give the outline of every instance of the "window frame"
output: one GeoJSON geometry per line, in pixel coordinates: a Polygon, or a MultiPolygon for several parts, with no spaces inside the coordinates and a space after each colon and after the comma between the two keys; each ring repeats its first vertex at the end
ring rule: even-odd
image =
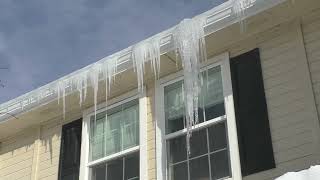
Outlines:
{"type": "MultiPolygon", "coordinates": [[[[194,130],[198,129],[202,129],[213,125],[213,124],[225,121],[226,125],[227,139],[229,149],[229,153],[230,167],[231,177],[227,180],[239,180],[242,178],[241,173],[240,160],[238,142],[234,108],[233,95],[232,89],[230,67],[229,60],[229,56],[228,52],[224,53],[209,59],[205,62],[200,64],[201,71],[215,67],[220,66],[221,70],[222,81],[224,101],[225,111],[225,115],[209,120],[193,126],[194,130]]],[[[156,115],[157,119],[156,130],[156,151],[157,175],[157,179],[166,180],[168,176],[167,161],[167,140],[181,135],[186,133],[186,128],[166,135],[164,104],[164,87],[170,84],[183,80],[183,72],[179,70],[179,72],[172,74],[160,79],[156,83],[156,115]]]]}
{"type": "Polygon", "coordinates": [[[119,96],[108,100],[108,106],[105,102],[98,105],[97,106],[96,114],[103,112],[121,105],[136,99],[138,100],[139,112],[139,145],[134,147],[129,148],[124,150],[104,157],[96,160],[90,161],[90,152],[89,148],[90,144],[89,142],[90,134],[90,117],[95,114],[94,111],[94,107],[90,107],[83,112],[82,137],[80,167],[79,180],[90,180],[91,178],[90,168],[96,165],[102,164],[114,159],[123,157],[129,154],[134,153],[139,151],[139,179],[144,180],[148,180],[147,167],[147,156],[144,155],[147,154],[147,101],[145,92],[143,93],[138,93],[138,90],[134,90],[119,96]]]}

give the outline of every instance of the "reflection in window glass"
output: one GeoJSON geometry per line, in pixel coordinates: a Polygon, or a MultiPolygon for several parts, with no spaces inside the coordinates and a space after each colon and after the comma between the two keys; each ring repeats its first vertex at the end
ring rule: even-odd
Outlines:
{"type": "Polygon", "coordinates": [[[230,175],[228,155],[228,151],[226,150],[224,150],[219,152],[211,154],[210,157],[211,165],[212,179],[219,179],[224,177],[228,177],[230,175]]]}
{"type": "Polygon", "coordinates": [[[169,153],[168,152],[169,161],[170,163],[174,163],[183,161],[187,159],[186,141],[186,140],[185,136],[182,136],[178,137],[168,141],[167,146],[169,153]]]}
{"type": "Polygon", "coordinates": [[[134,155],[129,156],[125,158],[125,171],[124,176],[125,174],[125,180],[138,180],[139,178],[139,156],[138,154],[134,154],[134,155]]]}
{"type": "Polygon", "coordinates": [[[204,157],[197,158],[190,161],[190,179],[195,180],[210,180],[209,170],[209,166],[208,157],[206,156],[202,156],[204,157]]]}
{"type": "Polygon", "coordinates": [[[208,127],[209,136],[210,148],[210,152],[217,151],[223,149],[227,147],[226,130],[225,123],[218,123],[218,124],[209,128],[208,127]]]}
{"type": "Polygon", "coordinates": [[[188,170],[187,163],[185,162],[186,163],[181,163],[174,165],[169,168],[169,179],[174,179],[179,180],[179,179],[183,180],[187,180],[188,178],[188,174],[186,173],[188,170]]]}
{"type": "MultiPolygon", "coordinates": [[[[201,90],[199,96],[199,123],[206,121],[216,118],[225,114],[224,103],[223,89],[222,84],[221,70],[220,66],[204,71],[202,74],[202,82],[201,90]]],[[[183,81],[179,81],[164,87],[164,102],[166,129],[166,134],[171,133],[180,130],[184,128],[184,124],[185,108],[183,95],[182,91],[183,81]]]]}
{"type": "Polygon", "coordinates": [[[229,168],[229,155],[228,146],[226,142],[226,135],[225,122],[220,122],[209,127],[193,132],[191,139],[191,153],[189,156],[186,151],[186,136],[182,135],[172,139],[167,140],[168,157],[169,179],[172,180],[185,180],[180,177],[190,177],[190,179],[195,180],[199,179],[203,180],[210,179],[210,173],[213,179],[213,180],[231,176],[229,168]]]}
{"type": "Polygon", "coordinates": [[[97,114],[97,118],[95,121],[94,116],[91,119],[90,144],[91,156],[91,160],[95,160],[124,150],[139,145],[139,114],[138,101],[134,100],[107,111],[107,118],[105,112],[97,114]]]}
{"type": "Polygon", "coordinates": [[[107,180],[109,179],[110,180],[123,180],[123,159],[117,159],[119,160],[114,160],[107,163],[107,180]]]}
{"type": "Polygon", "coordinates": [[[129,180],[139,180],[139,154],[137,151],[136,153],[130,154],[126,156],[113,160],[107,162],[101,165],[97,165],[92,168],[91,167],[92,176],[92,180],[124,180],[122,179],[129,180]]]}

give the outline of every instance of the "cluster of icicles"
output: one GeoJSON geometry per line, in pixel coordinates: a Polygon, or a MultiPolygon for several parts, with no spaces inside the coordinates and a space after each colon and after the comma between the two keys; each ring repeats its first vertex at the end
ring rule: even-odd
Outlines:
{"type": "MultiPolygon", "coordinates": [[[[207,57],[206,52],[206,48],[204,27],[206,18],[198,16],[192,19],[186,19],[180,22],[179,25],[175,27],[173,34],[174,46],[176,50],[176,59],[180,58],[184,75],[183,92],[185,107],[185,124],[187,131],[187,150],[190,154],[190,139],[192,131],[192,126],[198,123],[198,97],[201,86],[200,67],[200,62],[206,61],[207,57]]],[[[97,103],[97,96],[99,88],[99,80],[104,78],[105,82],[106,97],[105,101],[107,102],[110,94],[110,89],[115,80],[114,76],[118,73],[117,68],[117,60],[119,59],[119,55],[112,55],[104,60],[94,64],[86,70],[71,78],[60,80],[57,85],[58,101],[62,96],[63,106],[63,115],[65,119],[66,104],[65,100],[67,86],[75,86],[79,93],[79,101],[80,107],[85,100],[87,95],[87,89],[89,84],[92,86],[94,95],[94,103],[95,115],[96,117],[97,103]]],[[[137,75],[138,91],[143,92],[144,83],[145,65],[147,61],[151,62],[152,69],[155,77],[159,77],[160,67],[160,38],[156,36],[155,37],[148,39],[133,46],[131,56],[134,69],[137,75]]],[[[234,11],[241,23],[243,23],[244,17],[244,10],[255,2],[255,0],[234,0],[233,5],[234,11]]]]}

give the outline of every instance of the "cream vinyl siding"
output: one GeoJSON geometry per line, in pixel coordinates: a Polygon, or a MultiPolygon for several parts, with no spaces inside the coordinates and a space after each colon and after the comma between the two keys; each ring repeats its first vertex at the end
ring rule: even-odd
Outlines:
{"type": "Polygon", "coordinates": [[[302,26],[304,38],[304,41],[307,54],[308,62],[310,67],[310,71],[315,98],[316,103],[317,107],[318,113],[320,112],[320,9],[318,9],[313,12],[307,15],[302,18],[302,26]]]}
{"type": "Polygon", "coordinates": [[[34,141],[36,137],[35,129],[30,129],[23,132],[2,142],[0,152],[0,179],[5,180],[27,180],[31,178],[32,166],[35,146],[34,145],[34,141]]]}
{"type": "Polygon", "coordinates": [[[234,44],[229,50],[232,57],[240,54],[256,47],[260,48],[260,53],[265,90],[270,124],[273,147],[276,165],[276,169],[266,171],[245,177],[246,180],[254,180],[273,179],[288,171],[292,171],[307,168],[312,164],[319,164],[319,159],[315,154],[320,143],[316,140],[319,136],[319,127],[309,72],[304,47],[302,33],[300,27],[300,22],[296,20],[295,20],[276,26],[240,42],[234,44]]]}
{"type": "Polygon", "coordinates": [[[57,180],[58,178],[59,157],[60,153],[61,133],[61,127],[59,123],[60,122],[52,122],[42,126],[41,131],[41,139],[39,145],[39,152],[38,156],[39,158],[38,163],[38,167],[37,176],[39,180],[57,180]]]}
{"type": "Polygon", "coordinates": [[[23,131],[17,135],[2,141],[0,151],[0,180],[31,180],[35,179],[39,180],[43,179],[48,180],[57,180],[59,159],[60,145],[60,137],[61,127],[58,122],[51,122],[41,126],[41,130],[39,131],[40,127],[32,128],[23,131]]]}
{"type": "Polygon", "coordinates": [[[155,91],[154,82],[150,82],[152,83],[148,83],[147,90],[147,149],[148,153],[147,156],[148,164],[147,162],[148,170],[148,179],[151,180],[156,180],[156,156],[155,139],[155,125],[154,110],[155,91]]]}

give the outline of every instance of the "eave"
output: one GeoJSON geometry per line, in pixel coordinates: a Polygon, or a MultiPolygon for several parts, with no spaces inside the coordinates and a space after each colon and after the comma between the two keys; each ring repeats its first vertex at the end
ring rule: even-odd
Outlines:
{"type": "MultiPolygon", "coordinates": [[[[2,113],[0,116],[0,139],[4,136],[6,131],[1,132],[1,129],[6,127],[10,124],[19,124],[12,133],[20,128],[27,127],[45,120],[42,120],[42,118],[50,115],[43,113],[40,111],[49,112],[46,108],[46,106],[51,107],[55,106],[55,110],[58,110],[57,106],[63,106],[57,104],[57,100],[58,96],[56,86],[59,81],[70,78],[90,69],[95,63],[94,63],[48,84],[23,95],[0,105],[0,112],[2,113]],[[5,113],[13,114],[19,118],[19,119],[12,118],[11,116],[5,113]],[[31,119],[39,119],[40,120],[34,120],[31,124],[31,119]]],[[[283,12],[275,9],[276,13],[270,15],[271,18],[278,17],[280,12],[282,16],[280,19],[269,20],[257,29],[251,29],[247,32],[243,33],[239,33],[238,19],[233,12],[231,1],[229,1],[200,15],[206,18],[205,32],[206,32],[208,42],[207,45],[211,49],[207,49],[209,57],[210,56],[218,52],[234,42],[240,40],[253,33],[257,33],[262,29],[266,29],[289,19],[289,17],[298,10],[290,8],[290,12],[283,12]],[[222,32],[229,35],[220,36],[222,32]],[[219,47],[215,46],[214,42],[218,43],[219,47]],[[222,41],[224,43],[222,48],[221,45],[222,41]],[[235,35],[234,33],[236,28],[237,30],[235,35]],[[236,27],[232,29],[231,26],[236,27]],[[287,15],[283,13],[288,13],[287,15]]],[[[118,59],[118,67],[119,77],[124,76],[129,79],[132,74],[132,67],[131,52],[132,46],[115,53],[122,57],[118,59]]],[[[269,9],[271,9],[281,4],[285,4],[282,6],[287,6],[291,3],[283,3],[287,0],[257,0],[256,4],[246,10],[247,18],[251,18],[260,13],[269,9]]],[[[169,56],[173,49],[172,34],[172,33],[174,27],[156,35],[157,36],[161,37],[161,54],[165,56],[169,56]]],[[[71,104],[78,104],[77,90],[71,87],[67,87],[66,92],[69,97],[67,100],[71,104]]],[[[89,103],[78,109],[79,113],[83,109],[88,107],[93,104],[89,103]]],[[[295,1],[299,10],[304,3],[300,1],[295,1]]],[[[309,9],[312,8],[312,4],[317,0],[311,0],[313,2],[308,5],[309,9]]],[[[108,57],[96,62],[99,63],[106,61],[108,57]]],[[[124,91],[119,91],[113,95],[115,96],[120,94],[124,91]]],[[[131,89],[137,84],[132,83],[131,89]]],[[[163,73],[167,75],[169,71],[163,73]]],[[[166,67],[161,69],[167,70],[166,67]]],[[[129,81],[134,83],[134,80],[129,81]]],[[[52,111],[53,115],[56,112],[52,111]]],[[[305,7],[303,10],[307,11],[305,7]]],[[[71,114],[69,118],[73,117],[71,114]]],[[[170,61],[167,57],[166,60],[170,61]]],[[[103,98],[99,101],[102,102],[103,98]]],[[[165,64],[168,62],[162,62],[165,64]]],[[[62,117],[60,112],[60,118],[62,117]]]]}

